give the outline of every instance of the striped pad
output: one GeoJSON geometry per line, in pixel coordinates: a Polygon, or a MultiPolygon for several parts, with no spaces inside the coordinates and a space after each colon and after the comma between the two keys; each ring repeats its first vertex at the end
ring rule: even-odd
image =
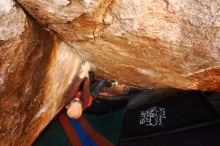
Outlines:
{"type": "Polygon", "coordinates": [[[108,140],[99,134],[94,130],[83,116],[79,119],[73,119],[69,118],[66,114],[66,112],[64,112],[59,118],[59,120],[63,127],[70,141],[73,146],[113,146],[113,144],[108,140]]]}

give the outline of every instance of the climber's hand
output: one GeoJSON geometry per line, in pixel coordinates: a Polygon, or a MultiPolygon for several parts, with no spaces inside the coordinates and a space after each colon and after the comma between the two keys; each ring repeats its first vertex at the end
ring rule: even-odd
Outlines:
{"type": "Polygon", "coordinates": [[[86,74],[87,76],[90,69],[90,65],[89,62],[84,62],[86,63],[82,64],[79,75],[80,78],[85,78],[86,76],[86,74]]]}

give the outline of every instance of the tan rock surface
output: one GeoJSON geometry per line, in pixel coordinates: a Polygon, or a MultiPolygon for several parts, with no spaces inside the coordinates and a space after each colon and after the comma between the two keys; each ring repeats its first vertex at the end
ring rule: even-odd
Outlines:
{"type": "Polygon", "coordinates": [[[85,59],[90,60],[96,73],[107,78],[117,80],[122,83],[135,86],[151,88],[157,87],[170,87],[186,89],[219,90],[219,68],[220,60],[219,55],[220,33],[220,2],[213,0],[186,0],[182,1],[176,0],[98,0],[49,0],[45,1],[25,0],[18,0],[23,7],[35,18],[40,22],[56,32],[59,36],[74,47],[81,55],[85,59]]]}
{"type": "Polygon", "coordinates": [[[63,95],[71,81],[75,76],[81,63],[81,59],[70,46],[60,40],[49,31],[43,28],[37,23],[32,21],[14,1],[8,0],[3,8],[0,0],[0,61],[0,146],[28,146],[33,142],[43,129],[61,109],[63,105],[63,95]]]}
{"type": "Polygon", "coordinates": [[[44,26],[41,26],[35,22],[12,0],[0,1],[0,121],[0,145],[30,145],[42,130],[63,106],[63,99],[62,97],[68,86],[77,73],[81,60],[74,49],[79,53],[84,60],[89,60],[95,73],[102,78],[106,78],[116,80],[126,85],[151,88],[157,88],[170,87],[183,89],[220,90],[220,58],[219,54],[220,38],[220,2],[213,0],[127,0],[17,0],[26,10],[29,14],[44,26]],[[62,39],[72,46],[70,46],[58,39],[54,34],[43,27],[51,29],[62,39]]]}

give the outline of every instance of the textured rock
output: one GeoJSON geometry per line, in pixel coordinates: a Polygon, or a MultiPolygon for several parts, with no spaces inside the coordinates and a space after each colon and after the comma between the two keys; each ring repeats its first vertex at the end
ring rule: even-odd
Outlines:
{"type": "Polygon", "coordinates": [[[0,71],[0,146],[26,146],[31,144],[43,129],[61,109],[63,105],[63,100],[62,96],[70,83],[75,76],[81,63],[81,59],[71,47],[57,38],[57,37],[47,30],[40,27],[40,25],[30,19],[18,5],[14,3],[14,1],[9,0],[4,3],[0,2],[0,71]]]}
{"type": "MultiPolygon", "coordinates": [[[[92,68],[99,77],[115,80],[126,85],[148,88],[165,88],[170,87],[184,89],[215,90],[220,91],[220,58],[219,54],[220,38],[220,2],[215,0],[95,0],[17,0],[24,9],[43,26],[35,22],[12,0],[0,1],[0,120],[0,145],[30,145],[42,130],[63,106],[63,94],[72,80],[75,76],[81,63],[81,59],[74,50],[78,52],[82,58],[91,62],[92,68]],[[70,46],[60,40],[52,32],[42,27],[46,27],[52,30],[70,46]]],[[[116,92],[127,91],[123,88],[113,91],[116,92]]]]}
{"type": "Polygon", "coordinates": [[[100,0],[49,0],[45,1],[25,0],[18,0],[23,7],[35,18],[41,23],[53,30],[63,39],[74,47],[81,55],[85,60],[90,60],[96,73],[107,78],[117,80],[128,85],[151,88],[171,87],[185,89],[220,90],[219,70],[220,60],[219,56],[220,36],[220,2],[213,0],[186,0],[182,1],[178,0],[100,0]]]}

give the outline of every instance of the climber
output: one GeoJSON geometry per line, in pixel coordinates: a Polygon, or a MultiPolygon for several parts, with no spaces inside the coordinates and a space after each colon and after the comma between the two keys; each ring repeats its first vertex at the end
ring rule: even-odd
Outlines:
{"type": "Polygon", "coordinates": [[[75,119],[79,118],[84,110],[90,106],[91,106],[92,102],[96,97],[96,96],[104,87],[108,87],[109,88],[115,86],[117,86],[118,83],[113,81],[114,82],[109,82],[106,80],[102,80],[95,86],[91,89],[91,94],[90,91],[90,79],[89,74],[90,66],[88,62],[85,62],[81,67],[80,71],[78,76],[70,86],[68,91],[64,97],[65,97],[65,103],[67,110],[67,115],[72,118],[75,119]],[[81,82],[83,84],[82,91],[80,88],[81,82]]]}
{"type": "Polygon", "coordinates": [[[86,62],[83,64],[82,65],[77,78],[75,78],[73,82],[72,82],[64,96],[65,100],[65,104],[67,109],[67,115],[72,118],[75,119],[79,118],[81,115],[83,110],[84,110],[89,106],[92,104],[92,97],[90,94],[89,76],[90,64],[87,62],[86,62]],[[83,86],[81,92],[80,90],[79,92],[81,83],[83,83],[83,86]]]}

